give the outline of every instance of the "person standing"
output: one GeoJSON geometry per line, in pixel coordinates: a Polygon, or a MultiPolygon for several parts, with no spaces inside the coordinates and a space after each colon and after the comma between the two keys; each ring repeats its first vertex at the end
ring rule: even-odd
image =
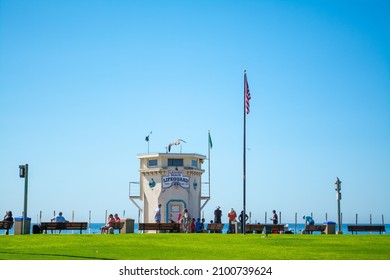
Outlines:
{"type": "Polygon", "coordinates": [[[183,216],[180,212],[178,215],[178,222],[180,225],[180,232],[184,232],[184,214],[183,216]]]}
{"type": "Polygon", "coordinates": [[[183,228],[185,233],[189,232],[190,219],[190,215],[189,214],[188,209],[184,209],[183,220],[183,228]]]}
{"type": "Polygon", "coordinates": [[[312,225],[316,224],[315,223],[312,217],[310,216],[305,216],[304,214],[303,219],[305,219],[305,229],[301,232],[304,234],[313,234],[313,231],[310,231],[310,227],[307,226],[310,225],[308,226],[312,225]]]}
{"type": "Polygon", "coordinates": [[[161,203],[160,205],[159,203],[158,208],[156,208],[155,213],[154,220],[155,218],[156,223],[161,223],[161,203]]]}
{"type": "Polygon", "coordinates": [[[222,211],[220,210],[220,206],[218,206],[214,212],[214,221],[215,223],[219,223],[219,224],[221,223],[222,211]]]}
{"type": "Polygon", "coordinates": [[[200,230],[203,234],[204,231],[204,228],[205,220],[203,217],[201,220],[200,229],[200,230]]]}
{"type": "Polygon", "coordinates": [[[315,223],[312,217],[310,216],[303,216],[303,219],[305,219],[305,225],[309,224],[310,225],[314,225],[315,223]]]}
{"type": "Polygon", "coordinates": [[[244,222],[245,224],[248,219],[249,218],[247,214],[246,213],[244,218],[244,211],[242,210],[239,216],[239,220],[241,225],[241,231],[242,231],[244,227],[244,222]]]}
{"type": "Polygon", "coordinates": [[[274,211],[273,209],[273,217],[271,219],[274,225],[275,223],[275,225],[278,224],[278,216],[275,209],[274,211]]]}
{"type": "Polygon", "coordinates": [[[232,207],[231,209],[228,213],[229,225],[228,233],[235,233],[235,230],[233,226],[232,228],[232,222],[236,220],[237,215],[234,209],[232,207]]]}
{"type": "MultiPolygon", "coordinates": [[[[15,222],[14,221],[14,219],[12,215],[12,211],[6,211],[6,215],[4,217],[3,221],[7,221],[11,223],[15,222]]],[[[11,225],[10,227],[6,229],[5,234],[8,235],[9,233],[9,229],[13,226],[11,225]]]]}
{"type": "Polygon", "coordinates": [[[201,221],[199,217],[195,223],[195,231],[196,233],[200,233],[201,231],[201,224],[202,226],[201,221]]]}
{"type": "Polygon", "coordinates": [[[192,220],[190,226],[190,233],[195,233],[196,227],[196,223],[195,218],[192,218],[192,220]]]}

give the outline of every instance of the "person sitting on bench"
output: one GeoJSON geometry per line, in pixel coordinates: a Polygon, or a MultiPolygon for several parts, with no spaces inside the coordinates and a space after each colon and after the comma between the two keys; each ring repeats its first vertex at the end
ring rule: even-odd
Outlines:
{"type": "Polygon", "coordinates": [[[106,225],[101,227],[101,234],[106,233],[114,233],[113,225],[115,224],[115,219],[113,215],[114,214],[109,214],[108,218],[107,219],[107,223],[106,225]]]}
{"type": "Polygon", "coordinates": [[[63,213],[61,212],[59,212],[58,215],[54,216],[51,220],[51,222],[62,222],[64,223],[68,221],[63,217],[63,213]]]}
{"type": "MultiPolygon", "coordinates": [[[[61,211],[57,214],[59,215],[54,216],[51,220],[51,222],[64,223],[69,222],[63,217],[63,213],[61,211]]],[[[59,233],[61,233],[61,230],[59,230],[59,233]]]]}

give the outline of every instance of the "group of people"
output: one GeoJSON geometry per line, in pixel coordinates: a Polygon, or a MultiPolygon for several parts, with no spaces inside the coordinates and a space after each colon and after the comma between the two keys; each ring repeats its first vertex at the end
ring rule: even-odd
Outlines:
{"type": "MultiPolygon", "coordinates": [[[[118,214],[117,213],[113,214],[109,214],[107,219],[107,223],[99,229],[101,229],[101,234],[106,233],[113,233],[114,229],[113,226],[114,228],[115,223],[120,222],[120,219],[118,214]]],[[[62,211],[57,214],[59,215],[54,216],[51,220],[51,222],[68,222],[63,215],[62,211]]]]}
{"type": "MultiPolygon", "coordinates": [[[[235,211],[232,207],[228,213],[228,220],[229,222],[228,233],[233,233],[236,231],[235,230],[232,223],[236,221],[237,215],[236,211],[235,211]]],[[[219,206],[215,209],[214,214],[214,222],[217,223],[221,223],[222,212],[220,208],[220,206],[219,206]]],[[[243,228],[243,224],[247,222],[248,218],[248,215],[242,211],[238,217],[239,221],[241,225],[241,228],[243,228]]],[[[272,217],[269,219],[273,222],[271,223],[277,225],[279,222],[278,216],[276,210],[272,210],[272,217]]],[[[303,218],[305,220],[305,224],[312,225],[315,223],[312,217],[310,216],[306,216],[307,215],[303,216],[303,218]]]]}
{"type": "MultiPolygon", "coordinates": [[[[177,221],[171,220],[171,222],[177,223],[181,224],[180,225],[181,232],[186,232],[186,233],[190,232],[192,233],[199,232],[203,232],[204,230],[204,219],[200,220],[200,218],[199,217],[196,221],[193,217],[191,221],[190,215],[188,211],[188,209],[184,209],[183,214],[179,213],[177,219],[177,221]]],[[[156,223],[161,223],[161,204],[159,204],[157,208],[155,210],[154,219],[156,223]]]]}
{"type": "Polygon", "coordinates": [[[183,214],[179,213],[177,219],[177,221],[180,225],[181,232],[190,233],[203,233],[204,231],[204,227],[205,219],[203,218],[204,219],[196,218],[198,219],[193,218],[191,219],[188,209],[184,209],[183,214]]]}
{"type": "MultiPolygon", "coordinates": [[[[232,207],[228,213],[228,218],[229,222],[228,233],[235,233],[235,227],[233,226],[233,222],[235,222],[237,217],[237,214],[233,208],[232,207]]],[[[243,224],[246,223],[249,217],[248,216],[245,212],[245,215],[243,209],[238,217],[241,227],[242,228],[243,228],[243,224]]]]}
{"type": "MultiPolygon", "coordinates": [[[[183,214],[179,213],[177,220],[178,223],[180,223],[182,232],[191,233],[201,233],[205,231],[204,227],[205,219],[195,218],[191,219],[189,214],[188,209],[184,209],[183,214]]],[[[107,222],[105,225],[101,227],[101,233],[113,233],[115,223],[120,222],[120,219],[117,213],[108,215],[107,222]]],[[[235,229],[232,222],[236,222],[237,214],[235,210],[231,208],[227,215],[229,223],[228,233],[234,233],[235,229]]],[[[222,223],[222,211],[219,205],[214,212],[214,221],[211,220],[210,223],[222,223]]],[[[159,204],[155,211],[154,219],[156,223],[161,223],[161,204],[159,204]]],[[[62,212],[60,212],[50,220],[53,222],[68,222],[64,217],[62,212]]],[[[244,223],[246,223],[248,219],[248,215],[242,211],[238,217],[242,229],[244,223]]],[[[12,211],[6,211],[6,215],[4,216],[3,221],[13,222],[14,220],[12,215],[12,211]]],[[[303,216],[304,221],[305,219],[305,224],[314,225],[315,222],[311,216],[303,216]]],[[[271,212],[273,213],[271,220],[273,224],[278,224],[279,220],[275,209],[271,212]]],[[[6,229],[6,234],[9,234],[9,229],[6,229]]],[[[175,220],[170,222],[176,222],[175,220]]]]}
{"type": "Polygon", "coordinates": [[[109,214],[108,216],[106,225],[105,225],[101,227],[101,234],[106,233],[114,233],[114,227],[115,223],[121,222],[120,221],[120,219],[117,213],[113,214],[109,214]]]}
{"type": "MultiPolygon", "coordinates": [[[[189,214],[188,209],[184,209],[183,214],[179,213],[177,220],[178,223],[180,223],[182,232],[186,232],[195,233],[204,232],[204,225],[205,219],[196,218],[198,219],[193,218],[191,219],[189,214]]],[[[245,222],[246,223],[249,217],[244,211],[240,211],[242,212],[238,216],[236,212],[232,207],[228,213],[229,228],[228,226],[228,233],[235,233],[235,229],[232,222],[235,222],[237,217],[238,217],[242,229],[245,222]]],[[[222,223],[222,211],[220,206],[217,206],[214,212],[214,220],[210,221],[210,223],[222,223]]],[[[159,204],[155,211],[154,218],[156,223],[161,223],[161,204],[159,204]]],[[[273,224],[278,224],[279,220],[275,209],[271,212],[273,213],[271,220],[273,224]]],[[[171,222],[176,222],[176,221],[171,220],[171,222]]]]}
{"type": "MultiPolygon", "coordinates": [[[[237,214],[233,208],[232,207],[228,213],[229,227],[229,231],[232,223],[232,222],[236,221],[237,215],[237,214]]],[[[219,205],[214,212],[215,219],[215,223],[221,223],[222,210],[221,212],[220,207],[219,205]]],[[[241,211],[240,215],[238,217],[241,224],[241,225],[248,220],[248,215],[245,213],[244,215],[244,211],[241,211]],[[244,216],[245,214],[245,218],[244,216]]],[[[274,211],[273,209],[273,215],[271,219],[269,220],[271,220],[273,224],[278,224],[278,216],[275,209],[274,211]]]]}
{"type": "MultiPolygon", "coordinates": [[[[231,208],[228,213],[228,220],[229,224],[228,229],[228,233],[234,233],[235,231],[235,229],[233,225],[233,222],[235,222],[237,217],[238,217],[239,221],[241,224],[241,225],[248,220],[248,215],[245,214],[245,218],[244,215],[244,211],[241,211],[240,215],[237,216],[237,215],[236,211],[232,208],[231,208]]],[[[214,211],[214,221],[209,221],[212,223],[222,223],[222,211],[220,206],[217,206],[215,210],[214,211]]]]}
{"type": "MultiPolygon", "coordinates": [[[[191,218],[188,209],[184,209],[183,213],[179,213],[177,219],[177,221],[171,220],[171,222],[178,223],[180,224],[180,230],[181,232],[190,233],[200,233],[204,232],[204,227],[205,219],[196,218],[191,218]]],[[[161,204],[159,204],[155,211],[154,215],[154,219],[156,223],[161,223],[161,204]]]]}

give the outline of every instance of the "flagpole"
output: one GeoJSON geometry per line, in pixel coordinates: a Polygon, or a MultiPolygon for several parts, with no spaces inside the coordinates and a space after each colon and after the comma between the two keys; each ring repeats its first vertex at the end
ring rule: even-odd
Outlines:
{"type": "Polygon", "coordinates": [[[244,100],[243,112],[244,116],[243,121],[244,121],[243,126],[243,215],[242,220],[243,218],[242,227],[242,232],[245,236],[246,232],[246,229],[245,231],[246,225],[246,219],[245,221],[246,213],[246,113],[246,83],[246,70],[244,70],[244,95],[243,102],[244,100]]]}

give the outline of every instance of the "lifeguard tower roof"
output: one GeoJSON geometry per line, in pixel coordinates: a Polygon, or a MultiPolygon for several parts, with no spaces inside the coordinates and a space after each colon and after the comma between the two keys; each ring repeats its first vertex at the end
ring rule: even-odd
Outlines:
{"type": "MultiPolygon", "coordinates": [[[[152,154],[140,154],[137,156],[140,161],[141,165],[140,167],[140,171],[144,169],[157,168],[167,169],[169,167],[181,167],[185,169],[200,169],[201,171],[201,166],[206,158],[206,156],[200,154],[192,153],[156,153],[152,154]]],[[[202,174],[204,171],[202,169],[202,174]]]]}

